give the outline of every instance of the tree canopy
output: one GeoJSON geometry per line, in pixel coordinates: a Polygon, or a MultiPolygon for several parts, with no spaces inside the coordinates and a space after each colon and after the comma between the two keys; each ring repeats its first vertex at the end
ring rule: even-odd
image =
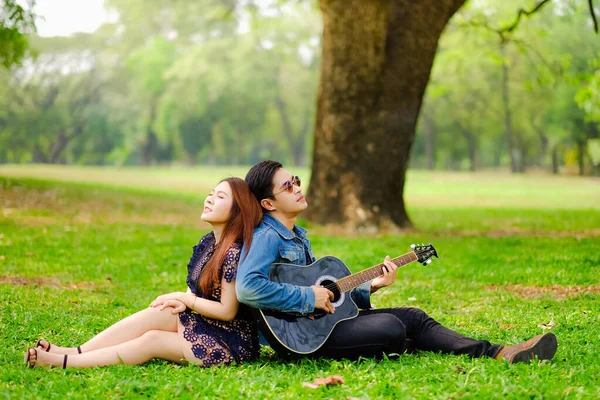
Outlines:
{"type": "MultiPolygon", "coordinates": [[[[34,32],[34,12],[10,0],[4,0],[0,30],[0,57],[4,67],[0,72],[0,162],[39,162],[128,165],[167,163],[249,164],[266,157],[297,165],[310,165],[321,59],[323,14],[309,2],[244,2],[216,0],[202,2],[106,1],[105,5],[119,17],[90,34],[75,34],[69,37],[38,37],[34,32]]],[[[410,167],[464,170],[510,167],[516,172],[538,167],[558,172],[597,173],[598,123],[600,116],[600,49],[589,2],[570,0],[550,2],[530,16],[518,10],[532,10],[542,2],[485,0],[468,2],[450,21],[441,37],[410,152],[410,167]],[[519,15],[517,29],[509,29],[519,15]]]]}

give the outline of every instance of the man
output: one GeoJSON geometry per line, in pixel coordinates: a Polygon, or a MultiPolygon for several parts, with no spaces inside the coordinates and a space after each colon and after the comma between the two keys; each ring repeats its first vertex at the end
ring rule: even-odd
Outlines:
{"type": "MultiPolygon", "coordinates": [[[[330,313],[336,312],[332,303],[334,294],[322,286],[305,287],[271,281],[268,274],[272,263],[285,263],[303,266],[315,261],[305,230],[295,224],[297,216],[308,207],[300,186],[300,178],[292,175],[276,161],[264,161],[251,168],[246,177],[246,181],[263,208],[265,218],[255,230],[250,251],[243,250],[244,257],[239,265],[236,283],[236,290],[239,301],[257,308],[310,315],[317,309],[330,313]]],[[[534,356],[540,359],[552,359],[557,349],[556,337],[551,333],[540,335],[520,344],[506,347],[483,340],[471,339],[442,326],[420,309],[408,307],[381,309],[371,309],[370,295],[383,287],[391,285],[396,280],[397,266],[386,257],[383,275],[353,290],[350,295],[361,310],[356,318],[338,323],[325,343],[312,355],[338,359],[379,356],[383,354],[404,353],[406,340],[410,339],[417,349],[444,353],[467,354],[472,357],[489,357],[507,360],[512,363],[531,360],[534,356]]]]}

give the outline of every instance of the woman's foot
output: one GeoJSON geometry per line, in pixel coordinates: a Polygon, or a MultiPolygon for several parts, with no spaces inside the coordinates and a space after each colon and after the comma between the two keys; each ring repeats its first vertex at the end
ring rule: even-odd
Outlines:
{"type": "Polygon", "coordinates": [[[41,350],[45,352],[64,355],[77,354],[81,354],[82,352],[80,346],[73,348],[67,348],[54,345],[44,339],[40,339],[36,344],[36,348],[41,350]]]}
{"type": "Polygon", "coordinates": [[[26,354],[25,352],[24,361],[25,365],[29,368],[34,368],[37,364],[37,349],[33,348],[28,348],[26,354]]]}
{"type": "Polygon", "coordinates": [[[24,359],[25,365],[29,368],[33,368],[43,366],[53,366],[65,368],[67,365],[68,355],[55,354],[44,351],[40,349],[33,348],[29,348],[25,354],[24,359]]]}

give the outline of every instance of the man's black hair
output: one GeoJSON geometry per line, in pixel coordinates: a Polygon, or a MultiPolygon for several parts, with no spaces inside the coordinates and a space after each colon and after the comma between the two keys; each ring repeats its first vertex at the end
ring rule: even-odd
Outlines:
{"type": "Polygon", "coordinates": [[[246,175],[245,180],[256,197],[259,202],[264,199],[273,197],[273,178],[278,169],[282,168],[282,164],[276,161],[269,160],[265,160],[253,166],[246,175]]]}

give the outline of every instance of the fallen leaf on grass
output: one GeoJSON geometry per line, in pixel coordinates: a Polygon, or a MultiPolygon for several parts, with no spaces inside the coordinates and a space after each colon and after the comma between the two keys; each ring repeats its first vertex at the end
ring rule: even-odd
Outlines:
{"type": "Polygon", "coordinates": [[[328,376],[330,377],[322,378],[315,378],[313,383],[307,382],[302,382],[302,386],[313,389],[315,389],[321,386],[326,385],[334,385],[341,384],[345,383],[343,377],[339,376],[328,376]]]}
{"type": "Polygon", "coordinates": [[[548,324],[542,324],[538,325],[539,328],[546,329],[550,329],[554,327],[555,325],[554,321],[550,320],[548,324]]]}

